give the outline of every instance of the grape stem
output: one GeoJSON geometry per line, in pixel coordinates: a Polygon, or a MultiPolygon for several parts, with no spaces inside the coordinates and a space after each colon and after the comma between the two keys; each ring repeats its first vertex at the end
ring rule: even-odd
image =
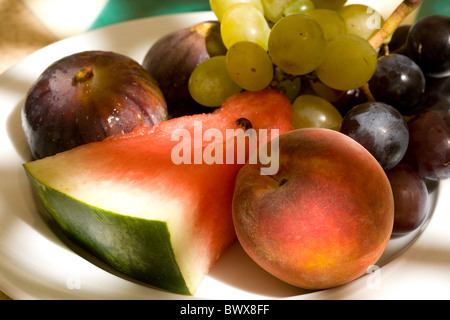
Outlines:
{"type": "Polygon", "coordinates": [[[362,87],[361,88],[366,96],[368,102],[376,102],[376,100],[372,93],[371,92],[370,88],[368,83],[367,83],[362,87]]]}
{"type": "Polygon", "coordinates": [[[404,0],[396,9],[385,22],[381,28],[369,39],[369,43],[377,50],[389,36],[393,34],[393,33],[407,16],[417,8],[419,7],[422,1],[420,0],[404,0]]]}

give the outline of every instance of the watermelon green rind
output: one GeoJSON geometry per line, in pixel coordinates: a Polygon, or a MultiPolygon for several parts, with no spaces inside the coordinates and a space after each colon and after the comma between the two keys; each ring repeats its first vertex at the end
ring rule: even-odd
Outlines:
{"type": "Polygon", "coordinates": [[[153,284],[155,286],[179,294],[192,295],[187,285],[176,261],[171,243],[169,230],[166,222],[121,215],[113,212],[100,209],[81,202],[38,181],[30,172],[25,163],[24,167],[34,189],[43,201],[43,205],[64,231],[78,243],[89,248],[90,252],[116,269],[138,280],[153,284]]]}

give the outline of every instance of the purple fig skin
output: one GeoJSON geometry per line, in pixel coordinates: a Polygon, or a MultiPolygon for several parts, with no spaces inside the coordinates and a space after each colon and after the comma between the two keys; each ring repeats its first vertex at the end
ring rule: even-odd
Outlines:
{"type": "Polygon", "coordinates": [[[55,62],[44,71],[32,86],[27,95],[22,114],[22,122],[25,135],[34,159],[43,158],[91,142],[100,141],[111,135],[128,133],[139,126],[151,126],[167,119],[167,107],[165,99],[154,78],[138,63],[134,60],[118,53],[103,51],[85,51],[65,57],[55,62]]]}
{"type": "Polygon", "coordinates": [[[222,42],[220,35],[220,26],[218,21],[207,21],[192,26],[175,31],[166,35],[159,39],[151,46],[144,59],[142,65],[156,80],[166,99],[169,117],[174,118],[187,115],[212,112],[215,108],[205,107],[199,104],[191,97],[188,87],[188,82],[191,74],[197,65],[215,55],[221,55],[226,53],[226,49],[222,42]]]}

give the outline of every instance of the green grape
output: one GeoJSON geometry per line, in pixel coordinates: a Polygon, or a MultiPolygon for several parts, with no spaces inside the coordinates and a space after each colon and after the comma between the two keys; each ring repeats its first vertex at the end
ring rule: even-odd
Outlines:
{"type": "Polygon", "coordinates": [[[226,66],[226,56],[216,56],[205,61],[198,65],[191,74],[188,85],[192,98],[202,105],[209,107],[218,107],[229,97],[243,90],[233,80],[229,75],[226,66]]]}
{"type": "Polygon", "coordinates": [[[308,0],[294,0],[287,4],[288,5],[284,8],[283,15],[284,16],[286,16],[294,14],[304,14],[310,11],[315,9],[315,7],[312,1],[308,0]]]}
{"type": "Polygon", "coordinates": [[[283,14],[284,10],[288,3],[292,1],[293,0],[261,0],[264,9],[264,13],[267,20],[273,23],[275,23],[283,17],[283,14]]]}
{"type": "Polygon", "coordinates": [[[325,39],[324,33],[321,27],[314,19],[305,15],[295,14],[283,18],[276,23],[272,29],[269,39],[269,53],[273,62],[285,72],[292,75],[305,75],[315,70],[321,63],[325,54],[327,41],[325,39]]]}
{"type": "Polygon", "coordinates": [[[348,1],[346,0],[312,0],[313,4],[314,3],[316,8],[320,8],[329,9],[335,10],[343,6],[348,1]]]}
{"type": "Polygon", "coordinates": [[[347,28],[346,24],[344,20],[336,11],[328,9],[316,9],[305,13],[314,19],[322,28],[324,32],[326,40],[329,40],[338,35],[347,33],[347,28]]]}
{"type": "Polygon", "coordinates": [[[337,131],[339,130],[343,120],[342,116],[336,108],[328,101],[320,97],[312,95],[302,95],[295,99],[293,106],[293,121],[295,129],[308,128],[314,127],[315,128],[323,128],[337,131]]]}
{"type": "Polygon", "coordinates": [[[224,13],[233,5],[239,3],[247,3],[253,6],[257,9],[262,13],[264,13],[264,9],[261,0],[211,0],[209,1],[211,10],[213,11],[219,21],[221,21],[224,13]]]}
{"type": "Polygon", "coordinates": [[[301,91],[302,86],[301,83],[301,78],[299,77],[295,77],[291,79],[286,79],[278,83],[275,88],[278,91],[284,94],[288,100],[292,103],[299,94],[301,91]]]}
{"type": "Polygon", "coordinates": [[[348,34],[338,35],[328,42],[325,58],[316,71],[318,78],[325,84],[333,89],[342,90],[349,90],[358,88],[366,84],[371,78],[375,71],[377,63],[377,53],[367,40],[357,36],[348,34]]]}
{"type": "Polygon", "coordinates": [[[343,91],[334,89],[327,86],[320,81],[316,78],[317,79],[309,79],[308,84],[310,85],[313,94],[320,97],[325,99],[331,103],[333,103],[331,104],[337,103],[345,96],[348,91],[343,91]]]}
{"type": "Polygon", "coordinates": [[[368,6],[360,4],[351,4],[353,5],[348,5],[341,8],[337,11],[345,21],[347,26],[347,33],[357,35],[365,39],[369,39],[372,35],[380,29],[384,22],[384,20],[379,12],[372,8],[368,6]]]}
{"type": "Polygon", "coordinates": [[[231,46],[226,55],[226,61],[227,69],[232,79],[242,88],[249,91],[259,91],[269,86],[273,78],[273,64],[267,52],[260,46],[254,42],[246,41],[240,41],[231,46]]]}
{"type": "Polygon", "coordinates": [[[235,43],[241,41],[251,41],[260,45],[266,52],[268,48],[268,40],[270,32],[270,28],[263,14],[254,7],[246,3],[240,3],[232,6],[224,13],[221,24],[221,33],[223,42],[228,49],[235,43]]]}

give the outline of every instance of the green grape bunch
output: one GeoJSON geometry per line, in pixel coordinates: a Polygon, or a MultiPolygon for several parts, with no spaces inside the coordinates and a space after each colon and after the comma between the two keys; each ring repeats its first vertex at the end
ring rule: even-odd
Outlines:
{"type": "MultiPolygon", "coordinates": [[[[202,63],[194,71],[189,82],[189,89],[192,96],[197,102],[206,106],[217,107],[231,95],[243,90],[256,91],[271,87],[283,92],[292,103],[300,95],[314,93],[314,88],[308,85],[311,81],[318,82],[335,96],[342,96],[343,92],[367,88],[367,84],[374,74],[377,66],[378,48],[387,41],[393,31],[391,22],[387,23],[375,9],[361,4],[346,4],[347,0],[210,0],[210,6],[219,21],[222,40],[227,50],[226,55],[202,63]]],[[[403,5],[409,8],[418,7],[405,0],[403,5]]],[[[308,103],[314,100],[309,98],[308,103]]]]}

